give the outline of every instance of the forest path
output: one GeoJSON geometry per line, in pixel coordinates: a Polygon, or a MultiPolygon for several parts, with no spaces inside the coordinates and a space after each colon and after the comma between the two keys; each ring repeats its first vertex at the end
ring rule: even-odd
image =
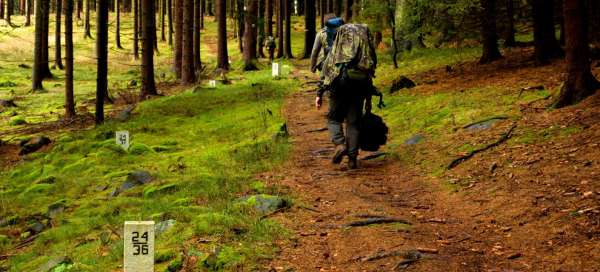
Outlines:
{"type": "MultiPolygon", "coordinates": [[[[496,243],[506,234],[501,231],[490,233],[483,230],[484,238],[477,237],[481,232],[477,225],[488,223],[481,216],[480,203],[467,202],[458,194],[451,193],[436,180],[419,174],[408,166],[389,158],[367,161],[361,160],[359,170],[348,170],[345,163],[338,166],[330,164],[333,147],[324,128],[326,110],[317,111],[313,105],[315,93],[306,89],[290,95],[285,106],[285,114],[293,145],[291,159],[275,176],[282,176],[284,180],[275,182],[290,192],[299,202],[294,209],[275,217],[292,231],[292,240],[279,245],[282,251],[270,265],[271,271],[392,271],[406,269],[410,271],[498,271],[497,267],[526,269],[526,265],[511,265],[512,255],[496,243]],[[345,224],[376,217],[384,217],[406,219],[411,225],[392,223],[346,228],[345,224]],[[404,251],[413,252],[413,257],[403,254],[404,251]],[[495,247],[498,251],[489,251],[495,247]]],[[[295,69],[291,75],[303,81],[311,80],[313,76],[295,69]]],[[[363,153],[361,158],[369,154],[363,153]]]]}

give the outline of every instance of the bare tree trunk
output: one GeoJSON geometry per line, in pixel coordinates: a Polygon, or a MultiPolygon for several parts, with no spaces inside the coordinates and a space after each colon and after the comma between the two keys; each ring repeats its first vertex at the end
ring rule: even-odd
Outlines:
{"type": "Polygon", "coordinates": [[[215,16],[215,15],[213,11],[213,1],[215,1],[215,3],[220,0],[206,0],[207,2],[207,14],[210,16],[215,16]]]}
{"type": "Polygon", "coordinates": [[[315,0],[304,0],[306,4],[305,5],[305,34],[304,53],[302,58],[309,58],[311,54],[316,34],[316,19],[315,0]]]}
{"type": "Polygon", "coordinates": [[[236,4],[237,9],[236,11],[237,19],[238,35],[237,34],[238,41],[238,45],[239,49],[242,54],[244,50],[243,47],[243,39],[245,28],[244,19],[245,15],[244,6],[244,0],[237,0],[237,6],[236,4]]]}
{"type": "Polygon", "coordinates": [[[184,15],[183,6],[183,0],[175,0],[174,13],[174,26],[175,30],[174,43],[174,57],[173,68],[178,79],[182,79],[182,63],[183,51],[182,53],[183,47],[183,33],[184,29],[183,24],[183,13],[184,15]]]}
{"type": "Polygon", "coordinates": [[[32,6],[31,1],[33,0],[26,0],[26,19],[25,26],[30,26],[31,24],[31,12],[32,6]]]}
{"type": "MultiPolygon", "coordinates": [[[[5,1],[9,1],[7,0],[0,0],[0,19],[4,19],[5,16],[5,1]]],[[[7,3],[6,3],[7,6],[9,4],[7,3]]]]}
{"type": "Polygon", "coordinates": [[[91,6],[90,1],[92,0],[85,0],[85,16],[84,29],[85,33],[84,34],[84,38],[89,38],[93,37],[91,35],[90,16],[90,10],[91,6]]]}
{"type": "Polygon", "coordinates": [[[206,12],[206,4],[205,6],[206,0],[200,0],[200,10],[201,8],[200,17],[200,29],[204,29],[204,16],[206,12]]]}
{"type": "Polygon", "coordinates": [[[564,9],[566,37],[566,49],[567,77],[558,97],[554,103],[555,108],[559,108],[575,104],[589,96],[594,94],[597,89],[600,88],[600,84],[591,72],[589,56],[587,5],[586,0],[564,0],[564,9]]]}
{"type": "Polygon", "coordinates": [[[226,11],[226,0],[216,0],[216,8],[218,27],[218,44],[217,67],[218,69],[227,70],[229,69],[228,57],[227,44],[226,11]]]}
{"type": "Polygon", "coordinates": [[[97,18],[96,27],[97,34],[96,41],[97,69],[96,102],[96,107],[95,118],[96,124],[100,124],[104,122],[104,101],[107,96],[108,87],[107,83],[108,61],[108,15],[109,5],[108,0],[97,0],[96,6],[97,10],[96,14],[97,18]]]}
{"type": "Polygon", "coordinates": [[[141,97],[143,99],[151,95],[157,95],[154,77],[153,49],[156,37],[155,20],[155,0],[141,0],[142,26],[143,27],[142,34],[142,55],[141,78],[141,97]]]}
{"type": "Polygon", "coordinates": [[[167,10],[168,24],[168,43],[171,47],[173,44],[173,20],[172,16],[173,10],[172,0],[167,0],[167,4],[168,8],[167,10]]]}
{"type": "Polygon", "coordinates": [[[556,38],[555,32],[554,15],[554,7],[553,0],[532,0],[534,27],[535,58],[538,65],[544,65],[549,63],[551,59],[558,58],[563,56],[563,52],[556,38]]]}
{"type": "Polygon", "coordinates": [[[5,15],[5,19],[7,23],[9,26],[13,26],[11,19],[12,14],[13,10],[13,0],[7,0],[5,15]]]}
{"type": "Polygon", "coordinates": [[[190,84],[195,82],[194,55],[194,0],[183,0],[183,11],[182,54],[182,84],[190,84]]]}
{"type": "Polygon", "coordinates": [[[353,0],[345,0],[344,9],[344,21],[349,23],[352,17],[352,12],[353,0]]]}
{"type": "Polygon", "coordinates": [[[398,50],[396,34],[396,16],[395,18],[396,10],[396,6],[394,2],[396,1],[392,0],[388,0],[388,12],[389,12],[388,16],[390,21],[392,44],[392,59],[394,66],[394,68],[398,68],[397,58],[398,50]]]}
{"type": "Polygon", "coordinates": [[[273,36],[273,19],[272,21],[273,13],[273,2],[278,0],[266,0],[265,11],[265,16],[266,36],[273,36]]]}
{"type": "Polygon", "coordinates": [[[507,2],[506,8],[507,10],[507,14],[508,23],[505,40],[504,45],[506,47],[513,47],[516,45],[515,34],[515,28],[514,11],[515,9],[514,4],[514,0],[506,0],[507,2]]]}
{"type": "Polygon", "coordinates": [[[257,27],[258,38],[257,41],[257,53],[259,58],[264,58],[265,56],[264,52],[263,51],[263,46],[265,39],[265,29],[264,24],[265,20],[264,16],[265,12],[265,5],[266,1],[264,0],[258,0],[258,6],[257,27]]]}
{"type": "Polygon", "coordinates": [[[117,48],[122,49],[123,49],[121,42],[120,28],[121,22],[120,15],[121,9],[120,4],[121,0],[114,0],[115,2],[116,21],[116,25],[115,36],[116,44],[117,48]]]}
{"type": "Polygon", "coordinates": [[[43,17],[43,32],[42,47],[43,69],[43,78],[52,78],[53,76],[50,70],[49,61],[49,43],[48,39],[49,35],[49,25],[50,5],[50,1],[43,1],[46,2],[43,6],[44,9],[40,16],[43,17]]]}
{"type": "Polygon", "coordinates": [[[292,0],[283,0],[284,2],[285,18],[285,31],[284,52],[284,56],[287,58],[293,58],[291,47],[291,12],[292,0]]]}
{"type": "Polygon", "coordinates": [[[74,118],[76,114],[75,111],[75,106],[73,90],[74,89],[73,82],[73,69],[74,65],[73,42],[73,0],[65,0],[64,6],[65,38],[65,62],[66,66],[65,75],[65,119],[68,120],[74,118]]]}
{"type": "Polygon", "coordinates": [[[160,8],[161,24],[161,41],[165,42],[166,40],[166,35],[165,28],[166,24],[165,24],[166,6],[166,0],[160,0],[161,10],[160,8]]]}
{"type": "Polygon", "coordinates": [[[201,4],[204,0],[191,0],[194,1],[194,13],[193,40],[194,38],[193,45],[194,50],[193,54],[194,64],[195,71],[200,71],[202,67],[201,60],[201,15],[201,4]]]}
{"type": "Polygon", "coordinates": [[[282,58],[284,54],[284,32],[283,28],[284,12],[284,6],[283,2],[287,0],[274,0],[277,1],[277,36],[278,40],[277,47],[277,52],[276,57],[278,58],[282,58]]]}
{"type": "Polygon", "coordinates": [[[60,70],[64,69],[62,61],[62,57],[61,52],[62,48],[61,43],[61,16],[62,4],[62,0],[56,0],[55,27],[55,68],[60,69],[60,70]]]}
{"type": "Polygon", "coordinates": [[[42,50],[43,44],[43,32],[44,24],[42,15],[44,11],[43,5],[47,5],[47,2],[43,1],[36,1],[36,12],[37,16],[35,18],[35,35],[34,58],[34,62],[32,80],[32,90],[34,91],[43,89],[42,83],[44,78],[43,61],[43,54],[42,50]]]}
{"type": "Polygon", "coordinates": [[[325,27],[325,20],[324,20],[327,7],[327,0],[319,0],[320,2],[319,4],[320,14],[321,28],[325,27]]]}
{"type": "Polygon", "coordinates": [[[481,16],[482,23],[481,25],[481,29],[483,48],[483,53],[480,59],[479,63],[483,64],[492,62],[501,58],[502,57],[499,50],[498,46],[498,42],[495,13],[496,11],[495,4],[496,0],[481,0],[483,9],[481,16]]]}
{"type": "Polygon", "coordinates": [[[133,8],[134,12],[133,19],[133,49],[134,59],[139,59],[139,28],[140,25],[139,18],[140,7],[139,6],[140,0],[132,0],[133,2],[133,8]]]}
{"type": "Polygon", "coordinates": [[[256,29],[257,21],[256,23],[257,13],[257,0],[247,0],[247,8],[245,18],[244,48],[243,54],[244,62],[244,70],[247,71],[253,70],[257,70],[256,64],[257,58],[256,41],[257,33],[256,29]]]}

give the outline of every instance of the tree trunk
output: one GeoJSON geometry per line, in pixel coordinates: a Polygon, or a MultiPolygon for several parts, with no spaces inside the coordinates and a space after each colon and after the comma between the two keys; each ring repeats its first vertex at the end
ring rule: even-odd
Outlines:
{"type": "Polygon", "coordinates": [[[540,65],[544,65],[549,63],[551,59],[561,57],[563,56],[563,52],[556,38],[555,32],[554,15],[554,9],[553,0],[532,0],[532,7],[534,23],[534,35],[535,53],[536,62],[540,65]]]}
{"type": "Polygon", "coordinates": [[[182,77],[183,45],[183,33],[184,29],[183,24],[183,1],[187,0],[175,0],[174,13],[174,28],[175,32],[174,39],[174,57],[173,68],[178,79],[181,79],[182,77]]]}
{"type": "Polygon", "coordinates": [[[166,41],[165,23],[166,5],[166,0],[160,0],[161,10],[160,8],[161,28],[161,41],[164,42],[166,41]]]}
{"type": "Polygon", "coordinates": [[[315,0],[305,0],[305,35],[304,52],[302,58],[304,59],[310,57],[316,34],[316,19],[315,0]]]}
{"type": "Polygon", "coordinates": [[[9,26],[13,26],[11,19],[12,14],[13,10],[13,0],[7,0],[5,15],[6,16],[5,19],[7,23],[9,26]]]}
{"type": "Polygon", "coordinates": [[[336,16],[339,17],[341,16],[341,14],[342,0],[333,0],[333,14],[334,12],[336,16]]]}
{"type": "Polygon", "coordinates": [[[481,0],[483,9],[481,16],[481,31],[483,47],[483,52],[479,62],[481,64],[490,63],[501,58],[502,57],[498,48],[498,39],[497,34],[495,12],[496,12],[495,5],[496,0],[481,0]]]}
{"type": "Polygon", "coordinates": [[[62,56],[61,52],[62,48],[61,43],[61,16],[62,4],[62,0],[56,0],[55,27],[55,68],[60,70],[64,69],[62,61],[62,56]]]}
{"type": "Polygon", "coordinates": [[[201,4],[203,0],[191,0],[194,1],[194,13],[193,40],[194,38],[193,45],[193,53],[194,65],[195,71],[201,71],[202,67],[201,60],[201,14],[201,4]]]}
{"type": "Polygon", "coordinates": [[[33,0],[26,0],[26,19],[25,26],[30,26],[31,24],[31,10],[32,6],[31,1],[33,0]]]}
{"type": "Polygon", "coordinates": [[[140,8],[139,6],[140,0],[132,0],[133,2],[133,9],[134,13],[133,18],[133,51],[134,59],[139,59],[139,35],[140,37],[139,30],[140,23],[139,20],[139,16],[140,8]]]}
{"type": "Polygon", "coordinates": [[[75,117],[75,106],[73,90],[74,89],[73,82],[73,67],[74,63],[73,44],[73,0],[65,0],[64,6],[65,42],[65,87],[65,119],[67,120],[71,119],[75,117]]]}
{"type": "Polygon", "coordinates": [[[167,10],[168,24],[168,43],[171,47],[173,44],[173,20],[172,16],[173,10],[172,0],[167,0],[167,4],[168,8],[167,10]]]}
{"type": "Polygon", "coordinates": [[[122,45],[121,44],[120,25],[121,24],[120,13],[121,8],[120,7],[120,1],[122,0],[114,0],[115,2],[116,21],[116,25],[115,36],[116,44],[117,48],[122,49],[123,49],[122,45]]]}
{"type": "Polygon", "coordinates": [[[43,1],[46,2],[43,7],[44,11],[39,15],[43,17],[43,33],[42,46],[43,68],[43,78],[52,78],[53,76],[50,70],[49,65],[49,44],[48,40],[49,34],[49,29],[50,1],[43,1]]]}
{"type": "Polygon", "coordinates": [[[218,46],[217,63],[217,69],[228,70],[229,68],[228,58],[227,43],[227,38],[226,15],[227,17],[226,10],[226,0],[216,0],[216,8],[218,27],[218,41],[217,48],[218,46]]]}
{"type": "Polygon", "coordinates": [[[85,11],[84,34],[84,38],[92,38],[91,34],[90,17],[90,13],[91,5],[90,1],[92,0],[85,0],[85,11]]]}
{"type": "Polygon", "coordinates": [[[244,70],[247,71],[253,70],[257,70],[256,63],[257,57],[256,55],[257,51],[256,47],[257,39],[257,19],[256,21],[258,8],[257,5],[257,0],[246,0],[246,8],[245,20],[244,45],[243,55],[244,63],[244,70]]]}
{"type": "Polygon", "coordinates": [[[154,77],[153,47],[154,47],[156,37],[155,20],[155,0],[141,0],[142,26],[143,27],[142,34],[142,53],[141,76],[141,95],[142,99],[152,95],[157,95],[154,77]]]}
{"type": "Polygon", "coordinates": [[[507,0],[506,8],[507,10],[507,14],[506,14],[508,22],[507,23],[507,27],[504,45],[506,47],[513,47],[516,45],[515,34],[515,28],[514,11],[515,9],[514,4],[514,0],[507,0]]]}
{"type": "Polygon", "coordinates": [[[242,54],[244,50],[243,47],[243,39],[245,28],[244,19],[245,15],[244,6],[244,0],[237,0],[236,3],[236,10],[237,20],[238,34],[237,36],[238,40],[238,44],[239,49],[242,54]]]}
{"type": "MultiPolygon", "coordinates": [[[[83,6],[83,0],[76,0],[77,5],[76,16],[77,20],[81,20],[81,13],[83,9],[82,4],[83,6]]],[[[31,0],[29,1],[34,1],[32,0],[31,0]]]]}
{"type": "Polygon", "coordinates": [[[194,0],[183,0],[183,4],[182,37],[182,84],[190,84],[195,82],[194,53],[194,0]]]}
{"type": "Polygon", "coordinates": [[[34,63],[32,79],[32,90],[42,90],[43,88],[42,82],[44,77],[43,60],[43,49],[42,51],[43,43],[43,30],[44,26],[43,16],[39,16],[44,13],[44,5],[48,5],[46,1],[36,1],[36,12],[37,16],[35,16],[35,36],[34,59],[34,63]]]}
{"type": "Polygon", "coordinates": [[[108,53],[108,15],[109,5],[108,0],[97,0],[96,6],[97,10],[96,15],[97,20],[96,23],[96,44],[97,66],[96,104],[95,118],[96,124],[100,124],[104,122],[104,101],[107,95],[107,91],[108,53]]]}
{"type": "Polygon", "coordinates": [[[320,17],[321,27],[321,28],[325,27],[325,20],[324,20],[327,7],[327,0],[319,0],[320,17]]]}
{"type": "Polygon", "coordinates": [[[285,16],[285,31],[284,52],[284,56],[289,59],[293,58],[291,47],[291,12],[292,0],[283,0],[284,2],[285,16]]]}
{"type": "Polygon", "coordinates": [[[215,1],[215,3],[216,3],[221,0],[206,0],[207,2],[207,14],[210,16],[215,16],[214,12],[213,11],[213,1],[215,1]]]}
{"type": "Polygon", "coordinates": [[[554,107],[559,108],[575,104],[595,93],[598,88],[600,88],[600,84],[596,79],[591,72],[589,56],[587,7],[586,0],[564,0],[564,9],[566,36],[566,49],[567,77],[558,97],[554,103],[554,107]]]}
{"type": "Polygon", "coordinates": [[[394,66],[394,68],[398,69],[397,57],[398,53],[398,49],[396,35],[396,20],[395,16],[396,12],[396,6],[394,2],[394,0],[388,0],[388,12],[389,12],[388,16],[390,21],[392,45],[392,59],[394,66]]]}
{"type": "MultiPolygon", "coordinates": [[[[0,0],[0,19],[4,19],[5,15],[5,1],[9,1],[7,0],[0,0]]],[[[7,2],[6,5],[8,5],[7,2]]]]}
{"type": "Polygon", "coordinates": [[[266,0],[265,9],[265,24],[266,30],[265,28],[266,35],[267,37],[271,36],[272,38],[273,34],[273,19],[272,21],[273,15],[273,2],[278,0],[266,0]]]}
{"type": "Polygon", "coordinates": [[[344,21],[349,23],[352,18],[352,12],[353,0],[345,0],[344,3],[344,21]]]}
{"type": "Polygon", "coordinates": [[[258,38],[257,41],[257,47],[256,45],[258,57],[262,58],[266,57],[263,51],[263,46],[265,38],[264,16],[265,12],[265,5],[266,1],[264,0],[258,0],[258,6],[257,27],[258,38]]]}
{"type": "Polygon", "coordinates": [[[282,58],[284,54],[284,49],[283,51],[284,45],[284,32],[283,28],[284,14],[284,6],[283,2],[287,0],[274,0],[277,1],[277,36],[278,40],[277,45],[277,52],[276,57],[278,58],[282,58]]]}
{"type": "Polygon", "coordinates": [[[204,29],[204,16],[206,12],[206,4],[205,6],[206,0],[199,0],[200,2],[200,10],[201,8],[200,17],[200,29],[204,29]]]}

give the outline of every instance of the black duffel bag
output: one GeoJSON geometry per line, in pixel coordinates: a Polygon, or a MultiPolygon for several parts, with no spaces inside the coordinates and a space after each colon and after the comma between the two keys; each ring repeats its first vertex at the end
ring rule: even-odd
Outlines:
{"type": "Polygon", "coordinates": [[[388,128],[387,126],[381,117],[374,114],[369,111],[368,110],[361,120],[359,142],[359,146],[361,150],[366,151],[378,151],[380,147],[386,144],[387,140],[388,128]]]}

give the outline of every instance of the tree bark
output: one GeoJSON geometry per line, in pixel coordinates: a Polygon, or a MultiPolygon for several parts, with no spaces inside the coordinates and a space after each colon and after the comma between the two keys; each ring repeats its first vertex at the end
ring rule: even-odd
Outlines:
{"type": "Polygon", "coordinates": [[[93,37],[91,35],[90,16],[90,10],[91,6],[90,1],[92,0],[85,0],[85,13],[84,32],[84,38],[89,38],[93,37]]]}
{"type": "Polygon", "coordinates": [[[49,65],[50,64],[49,59],[49,44],[48,40],[49,34],[49,29],[50,1],[43,1],[47,3],[43,4],[44,11],[39,15],[43,17],[43,33],[42,46],[43,68],[43,78],[52,78],[53,76],[50,70],[49,65]]]}
{"type": "Polygon", "coordinates": [[[320,16],[321,28],[325,27],[325,20],[324,20],[327,7],[327,0],[319,0],[319,6],[320,12],[319,10],[320,16]]]}
{"type": "Polygon", "coordinates": [[[73,54],[73,0],[65,0],[64,7],[65,43],[65,89],[65,119],[68,120],[74,118],[76,114],[75,111],[75,106],[73,90],[74,89],[73,82],[74,55],[73,54]]]}
{"type": "Polygon", "coordinates": [[[265,9],[265,29],[266,35],[267,37],[271,36],[272,38],[273,34],[273,4],[275,0],[266,0],[265,9]]]}
{"type": "MultiPolygon", "coordinates": [[[[4,19],[5,15],[5,1],[8,1],[6,0],[0,0],[0,19],[4,19]]],[[[7,3],[6,4],[7,6],[7,3]]]]}
{"type": "Polygon", "coordinates": [[[139,27],[141,23],[140,21],[139,23],[139,14],[140,10],[139,3],[140,5],[140,0],[132,0],[133,2],[133,9],[134,13],[133,18],[133,51],[134,59],[139,59],[139,38],[140,34],[139,32],[140,28],[139,27]]]}
{"type": "Polygon", "coordinates": [[[481,64],[490,63],[501,58],[502,56],[500,53],[498,46],[498,40],[495,15],[496,9],[496,0],[481,0],[482,5],[483,9],[481,16],[481,31],[483,47],[483,52],[479,62],[481,64]]]}
{"type": "Polygon", "coordinates": [[[352,12],[353,0],[345,0],[344,3],[344,21],[349,23],[352,18],[352,12]]]}
{"type": "Polygon", "coordinates": [[[284,32],[283,28],[284,12],[284,6],[283,2],[286,0],[274,0],[278,2],[277,3],[276,10],[277,8],[277,35],[278,41],[276,47],[277,45],[277,50],[276,57],[278,58],[282,58],[284,54],[283,46],[284,42],[284,32]]]}
{"type": "Polygon", "coordinates": [[[289,59],[293,58],[291,47],[291,12],[292,0],[283,0],[284,1],[285,17],[285,27],[284,56],[289,59]]]}
{"type": "Polygon", "coordinates": [[[31,10],[32,6],[31,1],[33,0],[26,0],[26,19],[25,26],[30,26],[31,24],[31,10]]]}
{"type": "Polygon", "coordinates": [[[62,61],[62,56],[61,52],[62,48],[61,43],[61,16],[62,4],[62,0],[56,0],[55,27],[55,68],[60,70],[64,69],[64,67],[62,61]]]}
{"type": "Polygon", "coordinates": [[[45,11],[43,5],[47,5],[47,2],[43,1],[36,1],[36,12],[37,16],[35,16],[35,35],[34,58],[34,63],[32,79],[32,90],[42,90],[43,88],[42,82],[44,77],[42,49],[43,45],[43,29],[44,27],[43,16],[40,15],[45,11]]]}
{"type": "Polygon", "coordinates": [[[97,10],[96,15],[97,20],[96,25],[96,44],[97,66],[96,104],[95,118],[96,124],[100,124],[104,122],[104,101],[107,95],[107,90],[108,86],[107,84],[108,62],[108,15],[109,5],[108,0],[97,0],[96,5],[97,10]]]}
{"type": "Polygon", "coordinates": [[[216,0],[216,8],[218,27],[218,42],[217,67],[218,69],[227,70],[229,69],[228,55],[227,46],[227,38],[226,15],[227,17],[226,10],[226,0],[216,0]]]}
{"type": "Polygon", "coordinates": [[[215,5],[219,3],[216,3],[221,0],[206,0],[207,2],[207,14],[210,16],[215,16],[215,13],[213,11],[213,1],[215,1],[215,5]]]}
{"type": "Polygon", "coordinates": [[[200,7],[201,11],[200,12],[200,29],[204,29],[204,16],[206,12],[206,4],[205,6],[206,0],[200,0],[200,7]]]}
{"type": "Polygon", "coordinates": [[[534,35],[535,53],[536,62],[540,65],[549,64],[551,59],[558,58],[563,56],[563,52],[556,38],[555,32],[554,13],[554,7],[553,0],[532,0],[532,7],[534,23],[534,35]]]}
{"type": "Polygon", "coordinates": [[[165,29],[166,23],[165,25],[166,6],[166,0],[160,0],[161,10],[160,8],[161,28],[161,41],[165,42],[166,40],[166,34],[165,29]]]}
{"type": "Polygon", "coordinates": [[[11,19],[12,14],[13,10],[13,0],[7,0],[6,3],[5,19],[7,23],[9,26],[13,26],[11,19]]]}
{"type": "Polygon", "coordinates": [[[120,25],[121,23],[120,14],[121,10],[120,3],[121,0],[114,0],[115,2],[116,23],[115,38],[117,48],[122,49],[123,49],[122,45],[121,44],[120,25]]]}
{"type": "Polygon", "coordinates": [[[201,71],[202,67],[201,60],[201,14],[201,4],[203,0],[192,0],[194,3],[194,17],[193,24],[194,22],[193,31],[193,51],[194,67],[195,71],[201,71]]]}
{"type": "Polygon", "coordinates": [[[244,4],[244,0],[236,0],[236,8],[237,22],[238,32],[237,36],[238,40],[238,45],[239,49],[242,54],[244,50],[243,47],[243,38],[245,30],[245,23],[244,16],[245,18],[244,4]]]}
{"type": "Polygon", "coordinates": [[[194,8],[194,0],[183,0],[183,22],[182,29],[183,27],[182,38],[182,84],[190,84],[195,82],[194,53],[194,8]]]}
{"type": "Polygon", "coordinates": [[[257,51],[256,47],[257,39],[257,10],[258,12],[257,1],[259,0],[246,0],[246,8],[245,21],[244,46],[243,54],[244,64],[244,70],[247,71],[253,70],[257,70],[256,62],[257,60],[257,51]]]}
{"type": "Polygon", "coordinates": [[[258,6],[257,27],[257,47],[256,45],[257,53],[259,58],[264,58],[265,56],[264,52],[263,51],[263,46],[265,38],[265,28],[264,24],[265,20],[264,16],[265,14],[265,6],[266,0],[257,0],[258,2],[258,6]]]}
{"type": "Polygon", "coordinates": [[[153,47],[154,47],[156,36],[154,33],[156,33],[155,16],[155,0],[141,0],[142,24],[143,29],[142,32],[142,53],[141,76],[141,95],[142,99],[152,95],[157,95],[154,77],[153,47]]]}
{"type": "Polygon", "coordinates": [[[302,58],[304,59],[310,57],[316,34],[316,19],[315,0],[305,0],[305,27],[304,52],[302,58]]]}
{"type": "Polygon", "coordinates": [[[183,33],[184,29],[183,24],[183,17],[184,13],[183,8],[183,1],[187,0],[175,0],[174,13],[174,28],[175,32],[174,37],[174,57],[173,68],[178,79],[182,78],[183,45],[183,38],[184,34],[183,33]]]}
{"type": "Polygon", "coordinates": [[[174,33],[173,26],[173,20],[172,16],[173,10],[172,0],[167,0],[167,4],[168,8],[167,10],[168,24],[168,43],[171,47],[173,44],[173,31],[174,33]]]}
{"type": "Polygon", "coordinates": [[[564,7],[566,42],[567,78],[557,98],[554,103],[554,107],[559,108],[575,104],[595,93],[598,88],[600,88],[600,84],[596,79],[591,72],[589,56],[587,7],[586,0],[564,0],[564,7]]]}
{"type": "Polygon", "coordinates": [[[514,4],[514,0],[506,0],[506,6],[507,14],[506,14],[508,22],[507,23],[507,29],[505,35],[504,47],[512,47],[516,46],[515,33],[515,28],[514,11],[515,9],[514,4]]]}

